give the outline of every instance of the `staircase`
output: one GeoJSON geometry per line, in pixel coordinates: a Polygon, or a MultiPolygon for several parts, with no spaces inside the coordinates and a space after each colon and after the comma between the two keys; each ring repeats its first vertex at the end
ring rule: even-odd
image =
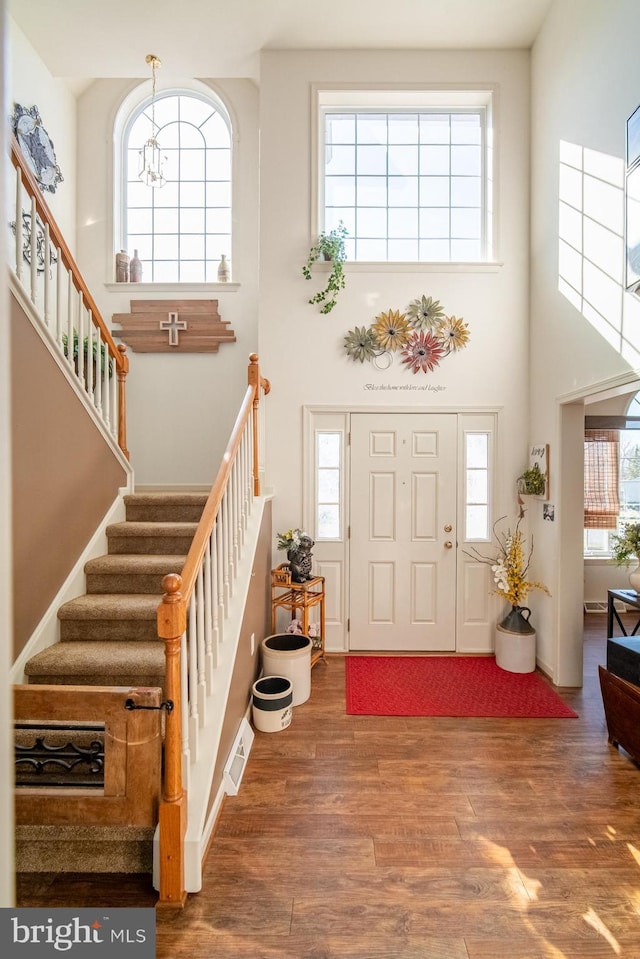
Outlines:
{"type": "Polygon", "coordinates": [[[162,594],[162,579],[168,573],[180,573],[207,498],[207,493],[144,493],[125,496],[126,520],[107,527],[108,554],[89,561],[85,567],[87,593],[62,605],[58,612],[60,624],[60,642],[38,653],[25,664],[25,672],[29,683],[76,685],[130,685],[163,687],[165,670],[164,645],[157,637],[157,610],[162,594]]]}
{"type": "MultiPolygon", "coordinates": [[[[165,654],[163,641],[157,638],[157,610],[162,594],[162,579],[168,572],[180,573],[208,495],[204,493],[144,493],[125,496],[126,520],[107,527],[108,553],[85,564],[87,593],[68,602],[59,609],[60,641],[32,657],[24,666],[28,684],[80,686],[112,686],[165,687],[165,654]]],[[[75,821],[69,825],[18,825],[16,831],[16,865],[19,872],[151,872],[154,827],[87,825],[75,821]]]]}

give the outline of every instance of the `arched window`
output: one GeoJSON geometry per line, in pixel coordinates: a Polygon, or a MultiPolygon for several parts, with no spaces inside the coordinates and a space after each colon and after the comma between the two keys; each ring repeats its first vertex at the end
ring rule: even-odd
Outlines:
{"type": "Polygon", "coordinates": [[[139,105],[131,115],[123,130],[121,237],[121,247],[131,255],[136,249],[143,266],[143,282],[211,282],[216,280],[221,254],[231,259],[231,127],[228,114],[217,98],[185,91],[167,91],[157,95],[154,104],[155,124],[152,128],[151,98],[139,105]],[[139,178],[142,147],[153,133],[159,142],[164,160],[165,185],[160,188],[148,187],[139,178]]]}

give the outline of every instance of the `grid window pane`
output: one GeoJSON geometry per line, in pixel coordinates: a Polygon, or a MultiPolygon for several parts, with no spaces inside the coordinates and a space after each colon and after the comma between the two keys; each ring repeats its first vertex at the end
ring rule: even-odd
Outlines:
{"type": "Polygon", "coordinates": [[[340,509],[338,505],[324,505],[318,505],[317,516],[317,540],[335,540],[340,538],[340,509]]]}
{"type": "Polygon", "coordinates": [[[316,539],[339,539],[341,534],[342,456],[342,437],[340,432],[316,431],[316,505],[316,539]]]}
{"type": "Polygon", "coordinates": [[[485,433],[466,433],[466,456],[467,468],[473,469],[488,468],[488,435],[485,433]]]}
{"type": "Polygon", "coordinates": [[[487,539],[488,520],[488,510],[487,506],[467,506],[465,511],[466,521],[466,540],[483,540],[487,539]]]}
{"type": "Polygon", "coordinates": [[[342,220],[347,229],[347,256],[359,260],[420,260],[424,261],[481,260],[485,257],[485,234],[487,217],[483,179],[486,175],[484,162],[485,116],[483,108],[460,110],[413,110],[398,109],[375,113],[364,110],[333,110],[328,106],[324,111],[324,230],[332,230],[342,220]]]}
{"type": "Polygon", "coordinates": [[[143,280],[155,282],[200,282],[217,278],[217,267],[221,251],[231,256],[231,135],[228,120],[218,104],[201,96],[169,92],[155,99],[155,127],[151,122],[151,108],[149,104],[132,118],[125,135],[124,149],[123,232],[122,249],[138,249],[143,265],[143,280]],[[164,165],[165,185],[160,188],[150,188],[140,181],[141,149],[153,132],[159,143],[164,165]]]}
{"type": "Polygon", "coordinates": [[[339,467],[340,463],[340,434],[335,432],[320,432],[318,435],[318,444],[317,448],[318,464],[319,468],[339,467]]]}
{"type": "Polygon", "coordinates": [[[465,432],[465,539],[470,540],[485,540],[489,538],[488,522],[489,518],[489,488],[488,433],[481,433],[465,432]]]}

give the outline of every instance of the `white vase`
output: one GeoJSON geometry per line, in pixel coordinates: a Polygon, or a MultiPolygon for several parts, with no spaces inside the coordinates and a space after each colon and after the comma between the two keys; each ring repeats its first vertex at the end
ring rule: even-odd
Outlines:
{"type": "Polygon", "coordinates": [[[632,589],[636,591],[636,592],[640,592],[640,562],[638,562],[636,566],[629,574],[629,581],[632,589]]]}
{"type": "Polygon", "coordinates": [[[535,671],[536,665],[536,635],[535,631],[527,633],[511,632],[497,624],[495,634],[495,648],[496,664],[506,671],[517,673],[527,673],[535,671]]]}

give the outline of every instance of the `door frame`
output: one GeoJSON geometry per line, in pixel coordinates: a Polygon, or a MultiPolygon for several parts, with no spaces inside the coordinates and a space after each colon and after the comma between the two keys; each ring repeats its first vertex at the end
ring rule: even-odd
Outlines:
{"type": "Polygon", "coordinates": [[[351,468],[349,437],[352,414],[374,412],[400,414],[429,413],[456,414],[458,430],[458,493],[457,512],[459,519],[464,516],[464,485],[462,481],[464,465],[464,439],[467,432],[486,432],[490,434],[489,533],[487,541],[467,543],[459,532],[457,541],[456,606],[456,653],[489,653],[493,651],[494,628],[499,610],[499,603],[493,592],[489,566],[473,559],[464,553],[465,545],[475,545],[482,551],[491,552],[492,527],[496,517],[512,512],[511,500],[504,509],[506,501],[502,492],[505,485],[497,469],[502,407],[427,407],[352,405],[303,405],[302,517],[304,526],[316,540],[316,432],[321,431],[340,432],[342,439],[341,510],[341,535],[339,539],[328,541],[317,540],[314,549],[314,567],[316,574],[325,577],[326,601],[325,605],[326,625],[325,647],[328,652],[349,653],[349,612],[350,608],[349,555],[349,528],[350,522],[348,492],[350,488],[351,468]]]}

